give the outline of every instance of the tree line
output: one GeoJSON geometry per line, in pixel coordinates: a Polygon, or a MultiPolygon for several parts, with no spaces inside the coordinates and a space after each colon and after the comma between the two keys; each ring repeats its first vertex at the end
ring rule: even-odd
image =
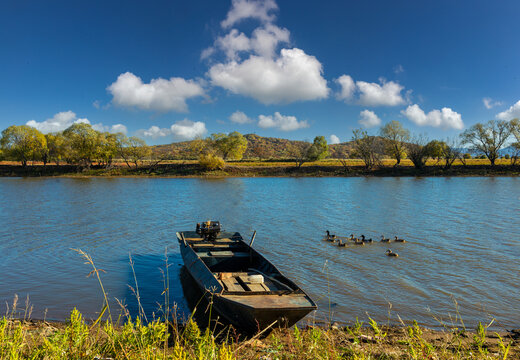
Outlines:
{"type": "MultiPolygon", "coordinates": [[[[394,166],[399,166],[404,158],[408,158],[418,170],[425,166],[428,159],[434,158],[446,168],[450,168],[456,160],[460,160],[464,165],[471,156],[467,150],[476,155],[485,156],[494,167],[504,147],[509,145],[511,150],[509,156],[513,165],[517,163],[520,156],[520,123],[517,118],[510,121],[496,120],[475,124],[456,137],[444,140],[428,140],[426,135],[412,134],[398,121],[391,121],[380,128],[378,136],[370,135],[364,129],[355,129],[349,146],[335,152],[335,156],[348,169],[348,159],[361,159],[369,170],[382,164],[382,159],[390,157],[396,161],[394,166]]],[[[48,162],[74,164],[87,169],[95,163],[105,167],[111,166],[114,160],[121,160],[129,167],[137,168],[142,161],[153,157],[152,149],[139,137],[128,137],[122,133],[99,132],[86,123],[76,123],[61,132],[43,134],[35,128],[25,125],[9,127],[3,131],[0,140],[0,157],[21,162],[24,167],[30,161],[41,161],[45,166],[48,162]]],[[[248,139],[236,131],[228,134],[218,133],[191,141],[183,154],[184,159],[197,159],[201,166],[210,170],[223,169],[227,160],[241,160],[248,146],[248,139]]],[[[299,141],[286,143],[285,153],[300,167],[305,163],[320,160],[330,156],[329,146],[324,136],[316,136],[313,142],[299,141]]],[[[271,154],[266,147],[253,145],[252,153],[257,154],[259,158],[265,158],[271,154]]]]}
{"type": "Polygon", "coordinates": [[[456,160],[460,160],[464,165],[471,156],[466,150],[470,151],[475,155],[485,156],[490,162],[491,166],[495,166],[496,161],[505,145],[510,144],[512,155],[507,154],[511,159],[512,164],[515,165],[520,155],[520,123],[517,118],[510,121],[491,120],[486,123],[477,123],[463,132],[457,137],[450,139],[428,141],[426,135],[413,135],[397,121],[391,121],[380,128],[379,137],[371,136],[360,128],[353,131],[353,152],[349,155],[362,159],[367,169],[380,165],[382,157],[386,155],[396,160],[395,166],[399,166],[402,159],[408,158],[418,170],[423,168],[429,158],[435,158],[439,163],[443,160],[445,168],[450,168],[456,160]]]}
{"type": "Polygon", "coordinates": [[[0,139],[0,156],[6,159],[20,161],[23,167],[27,166],[29,161],[41,161],[45,165],[51,161],[58,165],[63,162],[84,168],[88,168],[95,163],[105,167],[111,166],[114,159],[119,159],[125,162],[128,167],[138,167],[141,161],[151,155],[151,150],[142,139],[135,137],[128,137],[122,133],[115,133],[101,132],[93,129],[91,125],[86,123],[75,123],[63,131],[44,134],[35,128],[26,125],[16,126],[11,126],[4,130],[0,139]]]}

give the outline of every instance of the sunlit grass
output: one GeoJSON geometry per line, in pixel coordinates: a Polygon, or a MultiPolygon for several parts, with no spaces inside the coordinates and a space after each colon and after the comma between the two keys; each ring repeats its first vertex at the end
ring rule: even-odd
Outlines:
{"type": "MultiPolygon", "coordinates": [[[[90,273],[98,278],[104,304],[97,321],[86,321],[80,312],[74,307],[66,323],[30,322],[30,309],[28,299],[24,308],[18,310],[18,298],[16,297],[4,316],[0,318],[0,359],[166,359],[179,360],[198,359],[202,360],[265,359],[424,359],[517,359],[520,355],[519,341],[506,334],[490,333],[489,328],[493,321],[486,325],[479,323],[474,332],[469,332],[461,319],[456,302],[456,324],[439,322],[444,331],[436,331],[421,327],[414,321],[410,326],[401,321],[401,326],[391,326],[379,324],[369,316],[367,326],[357,319],[352,326],[342,327],[336,324],[317,326],[313,323],[287,328],[276,328],[270,333],[261,333],[249,338],[239,337],[233,329],[227,328],[217,331],[208,327],[203,331],[191,317],[184,324],[179,324],[175,315],[175,305],[170,310],[167,296],[161,306],[164,317],[145,322],[142,315],[132,319],[123,305],[117,320],[105,314],[108,299],[102,283],[102,270],[97,267],[91,257],[81,250],[76,250],[92,269],[90,273]]],[[[165,253],[165,289],[163,294],[168,294],[168,261],[165,253]]],[[[139,302],[138,291],[134,292],[139,302]]]]}

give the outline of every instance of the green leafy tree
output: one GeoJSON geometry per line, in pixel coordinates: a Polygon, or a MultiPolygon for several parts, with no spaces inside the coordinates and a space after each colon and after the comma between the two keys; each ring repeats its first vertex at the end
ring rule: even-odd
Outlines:
{"type": "Polygon", "coordinates": [[[98,144],[96,148],[96,158],[99,162],[101,164],[107,167],[111,166],[113,159],[117,154],[117,138],[116,134],[113,134],[106,132],[102,133],[98,133],[98,144]]]}
{"type": "Polygon", "coordinates": [[[429,157],[436,159],[437,159],[437,164],[444,158],[443,154],[447,145],[444,141],[436,140],[431,140],[427,145],[429,152],[429,157]]]}
{"type": "Polygon", "coordinates": [[[151,150],[149,146],[147,146],[144,140],[134,136],[129,138],[128,139],[128,146],[127,150],[128,152],[128,156],[130,160],[135,166],[136,169],[140,163],[146,158],[151,156],[151,150]]]}
{"type": "Polygon", "coordinates": [[[381,157],[383,153],[383,147],[382,143],[379,139],[374,136],[370,136],[366,131],[359,129],[355,129],[353,132],[353,151],[352,155],[357,157],[363,160],[365,164],[365,169],[370,169],[381,164],[381,157]]]}
{"type": "Polygon", "coordinates": [[[67,153],[66,157],[68,162],[77,164],[86,167],[90,167],[92,163],[99,151],[100,141],[99,134],[90,124],[84,123],[75,123],[62,132],[65,139],[65,146],[67,153]]]}
{"type": "Polygon", "coordinates": [[[247,148],[248,143],[246,138],[240,133],[235,131],[227,135],[220,133],[211,135],[212,141],[213,139],[215,149],[221,154],[223,159],[225,160],[229,159],[238,160],[242,159],[243,155],[247,148]]]}
{"type": "Polygon", "coordinates": [[[309,148],[307,152],[307,160],[310,161],[317,161],[325,158],[329,156],[329,151],[327,142],[324,136],[316,136],[314,140],[312,145],[309,148]]]}
{"type": "Polygon", "coordinates": [[[7,157],[20,162],[24,168],[29,160],[39,160],[44,153],[47,145],[45,137],[41,132],[34,128],[26,125],[19,126],[10,126],[2,132],[2,137],[0,140],[0,144],[6,157],[7,157]]]}
{"type": "Polygon", "coordinates": [[[406,156],[406,144],[410,139],[410,135],[409,131],[402,126],[400,122],[395,120],[390,122],[383,126],[380,130],[380,136],[387,141],[386,142],[385,150],[387,154],[396,160],[395,166],[398,166],[403,158],[406,156]]]}
{"type": "Polygon", "coordinates": [[[115,146],[117,155],[121,157],[125,162],[130,169],[131,167],[131,163],[133,163],[136,169],[139,165],[139,162],[141,162],[146,158],[151,156],[152,152],[150,147],[146,145],[145,141],[137,137],[128,137],[122,133],[116,133],[115,136],[115,146]]]}
{"type": "Polygon", "coordinates": [[[477,123],[462,133],[461,137],[463,144],[468,144],[474,153],[483,153],[494,167],[496,159],[498,159],[500,150],[504,145],[514,130],[516,122],[514,121],[509,122],[502,120],[491,120],[486,123],[477,123]]]}
{"type": "Polygon", "coordinates": [[[66,154],[65,151],[65,139],[62,133],[49,133],[45,135],[47,143],[46,160],[44,160],[44,163],[54,161],[59,166],[60,161],[64,159],[66,154]]]}

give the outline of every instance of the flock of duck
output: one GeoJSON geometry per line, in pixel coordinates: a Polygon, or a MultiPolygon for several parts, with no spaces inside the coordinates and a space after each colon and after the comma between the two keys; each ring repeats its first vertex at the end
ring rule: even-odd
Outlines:
{"type": "MultiPolygon", "coordinates": [[[[355,237],[354,234],[351,234],[350,237],[346,237],[338,236],[331,234],[329,230],[326,230],[326,236],[324,240],[335,243],[340,247],[347,247],[350,241],[354,245],[363,246],[367,243],[371,243],[375,241],[371,238],[367,239],[364,235],[361,235],[360,238],[355,237]]],[[[405,239],[399,238],[395,235],[394,239],[387,238],[383,235],[381,235],[380,242],[387,243],[393,242],[400,243],[405,243],[406,241],[405,239]]],[[[398,257],[399,255],[390,249],[388,249],[385,254],[392,257],[398,257]]]]}

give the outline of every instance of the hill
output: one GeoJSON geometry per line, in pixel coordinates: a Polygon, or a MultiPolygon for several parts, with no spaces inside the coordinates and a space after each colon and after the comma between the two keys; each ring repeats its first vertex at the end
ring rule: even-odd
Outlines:
{"type": "MultiPolygon", "coordinates": [[[[244,135],[248,142],[247,150],[244,155],[244,159],[278,160],[281,159],[293,158],[296,150],[308,144],[303,141],[283,139],[284,138],[262,137],[252,133],[244,135]]],[[[190,143],[193,141],[186,141],[170,144],[152,146],[153,154],[157,157],[174,160],[185,159],[194,157],[190,152],[190,143]]],[[[352,146],[351,142],[329,145],[330,158],[343,158],[345,153],[350,153],[352,146]]]]}

